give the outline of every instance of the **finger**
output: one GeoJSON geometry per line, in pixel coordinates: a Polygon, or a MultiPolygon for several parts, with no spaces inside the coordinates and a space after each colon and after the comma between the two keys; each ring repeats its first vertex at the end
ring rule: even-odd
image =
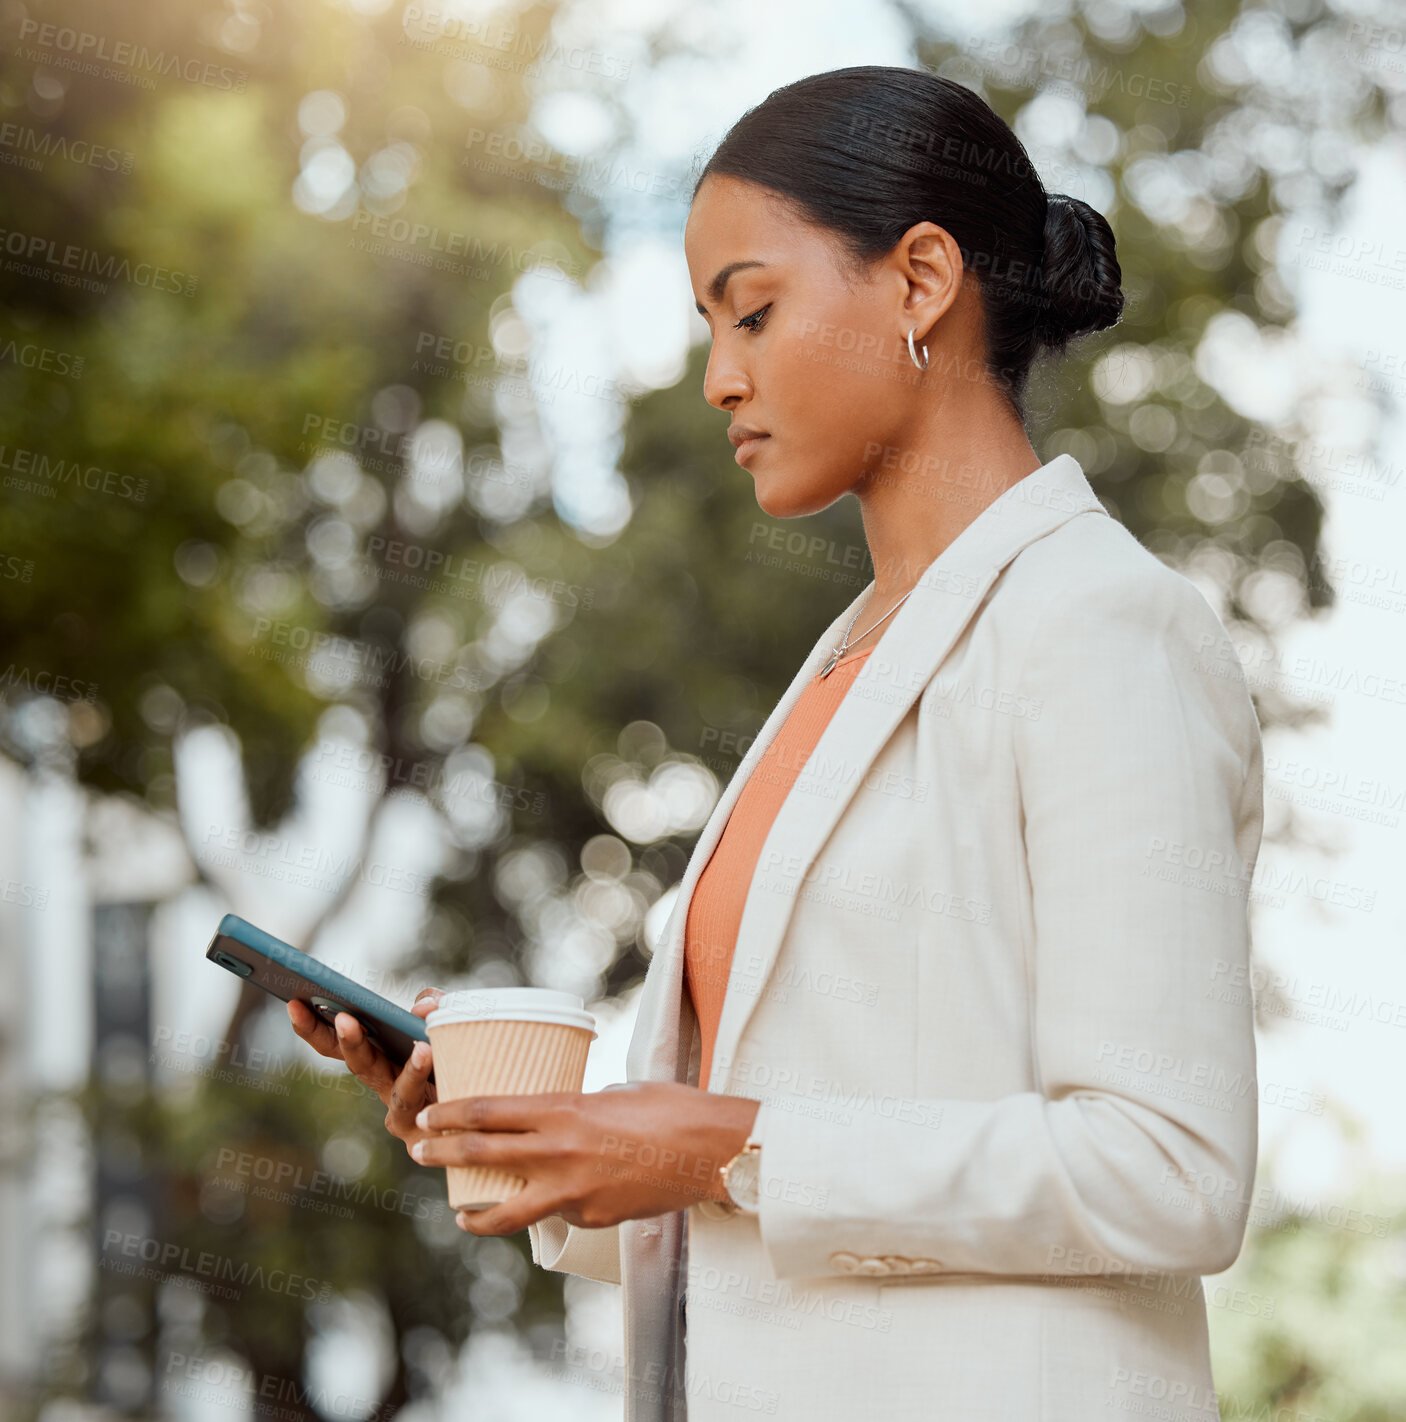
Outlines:
{"type": "Polygon", "coordinates": [[[539,1129],[548,1113],[578,1101],[580,1093],[541,1093],[531,1094],[462,1097],[427,1107],[416,1117],[416,1124],[425,1130],[472,1131],[534,1131],[539,1129]]]}
{"type": "Polygon", "coordinates": [[[435,1010],[443,996],[443,989],[428,987],[420,990],[410,1011],[423,1018],[427,1017],[430,1012],[435,1010]]]}
{"type": "Polygon", "coordinates": [[[340,1060],[342,1056],[334,1029],[319,1016],[305,1001],[294,999],[287,1002],[288,1014],[295,1033],[310,1045],[321,1055],[340,1060]]]}
{"type": "Polygon", "coordinates": [[[480,1236],[514,1234],[560,1209],[560,1202],[552,1198],[544,1188],[537,1188],[530,1183],[507,1201],[478,1211],[458,1210],[455,1222],[461,1230],[480,1236]]]}
{"type": "Polygon", "coordinates": [[[424,1107],[430,1099],[427,1090],[427,1079],[432,1063],[432,1051],[427,1043],[417,1042],[413,1048],[411,1054],[392,1087],[388,1104],[390,1111],[403,1115],[412,1115],[424,1107]]]}
{"type": "Polygon", "coordinates": [[[524,1168],[540,1164],[545,1156],[542,1150],[531,1143],[535,1139],[528,1133],[452,1131],[441,1135],[424,1136],[410,1146],[410,1155],[420,1164],[431,1167],[470,1166],[504,1169],[519,1175],[526,1173],[524,1168]]]}
{"type": "Polygon", "coordinates": [[[384,1055],[369,1042],[359,1021],[350,1013],[340,1012],[335,1015],[335,1028],[344,1059],[355,1076],[379,1095],[391,1087],[394,1080],[394,1073],[384,1055]]]}

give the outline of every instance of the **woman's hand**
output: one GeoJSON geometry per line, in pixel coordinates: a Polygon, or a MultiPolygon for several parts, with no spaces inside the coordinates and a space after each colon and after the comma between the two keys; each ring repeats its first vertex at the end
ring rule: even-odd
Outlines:
{"type": "Polygon", "coordinates": [[[411,1156],[424,1165],[500,1167],[528,1181],[512,1198],[482,1211],[457,1213],[459,1226],[477,1235],[509,1235],[553,1213],[580,1227],[598,1228],[678,1210],[703,1199],[724,1199],[717,1172],[744,1146],[760,1104],[752,1099],[708,1092],[682,1083],[636,1082],[611,1086],[599,1092],[470,1097],[429,1106],[416,1117],[425,1137],[411,1145],[411,1156]]]}
{"type": "MultiPolygon", "coordinates": [[[[295,999],[286,1004],[294,1032],[323,1056],[344,1061],[353,1074],[382,1100],[388,1109],[384,1126],[410,1149],[429,1133],[415,1124],[416,1113],[437,1100],[435,1087],[426,1080],[433,1064],[429,1043],[416,1043],[406,1064],[399,1070],[368,1040],[357,1018],[343,1011],[335,1015],[335,1030],[305,1002],[295,999]]],[[[437,1006],[443,990],[427,987],[419,992],[411,1011],[423,1018],[437,1006]]]]}

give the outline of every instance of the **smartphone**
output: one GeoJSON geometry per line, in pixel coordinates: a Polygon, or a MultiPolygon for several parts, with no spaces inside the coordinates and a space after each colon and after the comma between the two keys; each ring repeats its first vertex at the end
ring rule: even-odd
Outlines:
{"type": "Polygon", "coordinates": [[[398,1068],[407,1061],[416,1041],[429,1041],[423,1019],[239,917],[228,913],[222,918],[206,952],[206,958],[286,1002],[299,998],[330,1024],[342,1010],[356,1017],[370,1042],[398,1068]]]}

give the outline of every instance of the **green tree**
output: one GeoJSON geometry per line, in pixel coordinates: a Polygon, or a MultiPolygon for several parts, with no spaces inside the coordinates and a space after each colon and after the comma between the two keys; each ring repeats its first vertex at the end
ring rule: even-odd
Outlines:
{"type": "MultiPolygon", "coordinates": [[[[0,277],[0,443],[10,481],[0,491],[0,556],[19,560],[0,601],[6,707],[0,749],[24,765],[60,764],[96,793],[131,796],[177,824],[176,746],[200,727],[225,726],[238,743],[254,827],[273,828],[295,807],[295,771],[329,705],[355,709],[392,772],[367,800],[367,836],[387,795],[426,781],[452,851],[417,967],[428,981],[527,951],[544,896],[594,892],[604,989],[620,993],[643,974],[642,911],[680,877],[693,830],[674,825],[649,842],[622,837],[603,807],[609,785],[674,767],[731,775],[734,739],[755,733],[827,615],[869,580],[855,508],[848,499],[806,523],[828,552],[779,568],[754,555],[777,525],[759,512],[700,393],[704,353],[693,351],[682,381],[632,402],[621,462],[634,513],[618,538],[593,537],[562,516],[530,393],[514,280],[535,262],[582,279],[614,217],[611,191],[562,194],[555,155],[494,163],[474,133],[530,137],[533,96],[580,82],[562,69],[523,81],[558,12],[522,10],[508,52],[471,35],[405,30],[400,15],[281,3],[205,17],[183,6],[57,0],[41,21],[128,47],[104,77],[72,68],[61,42],[15,11],[0,61],[0,105],[36,167],[0,165],[0,201],[10,218],[0,277]],[[492,753],[485,786],[508,813],[487,825],[455,815],[456,768],[474,746],[492,753]],[[520,661],[493,654],[494,632],[535,577],[563,588],[518,637],[520,661]],[[404,552],[457,573],[419,582],[404,552]],[[67,280],[69,248],[93,286],[67,280]]],[[[1310,130],[1370,136],[1383,124],[1381,92],[1368,71],[1307,103],[1242,57],[1264,32],[1302,58],[1348,23],[1328,13],[1223,4],[1178,17],[1092,8],[1026,22],[1000,46],[956,46],[911,12],[918,62],[983,89],[1062,188],[1097,199],[1116,229],[1129,303],[1122,325],[1078,347],[1034,385],[1032,438],[1044,456],[1073,451],[1114,513],[1159,554],[1219,588],[1240,636],[1271,641],[1263,574],[1290,573],[1310,614],[1330,600],[1316,553],[1323,508],[1305,473],[1200,375],[1195,351],[1213,318],[1229,311],[1271,328],[1292,318],[1292,298],[1273,268],[1277,234],[1294,204],[1331,206],[1352,174],[1310,130]],[[1053,94],[1087,112],[1061,149],[1040,150],[1038,109],[1053,94]],[[1300,137],[1294,143],[1230,145],[1270,125],[1300,137]]],[[[285,1161],[364,1160],[355,1185],[415,1193],[424,1181],[379,1129],[373,1104],[296,1074],[287,1097],[212,1079],[189,1099],[135,1107],[134,1125],[161,1170],[170,1239],[381,1295],[399,1336],[391,1407],[414,1393],[407,1338],[451,1316],[469,1322],[461,1269],[477,1248],[362,1198],[348,1223],[238,1191],[222,1151],[285,1161]]],[[[261,1292],[210,1307],[206,1322],[262,1375],[300,1379],[310,1327],[301,1300],[261,1292]]],[[[529,1270],[519,1321],[556,1312],[560,1280],[529,1270]]],[[[637,137],[620,85],[595,85],[627,144],[637,137]]],[[[243,995],[226,1037],[247,1046],[261,998],[243,995]]],[[[1260,696],[1264,724],[1302,718],[1300,708],[1260,696]]],[[[658,68],[689,58],[663,34],[651,49],[658,68]]]]}

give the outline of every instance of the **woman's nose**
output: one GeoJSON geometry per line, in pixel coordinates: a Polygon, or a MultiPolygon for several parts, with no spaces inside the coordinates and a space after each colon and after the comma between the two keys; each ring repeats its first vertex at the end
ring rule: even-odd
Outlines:
{"type": "Polygon", "coordinates": [[[751,380],[734,359],[715,345],[710,355],[704,379],[704,394],[709,403],[720,409],[730,409],[729,400],[734,404],[745,402],[752,392],[751,380]]]}

